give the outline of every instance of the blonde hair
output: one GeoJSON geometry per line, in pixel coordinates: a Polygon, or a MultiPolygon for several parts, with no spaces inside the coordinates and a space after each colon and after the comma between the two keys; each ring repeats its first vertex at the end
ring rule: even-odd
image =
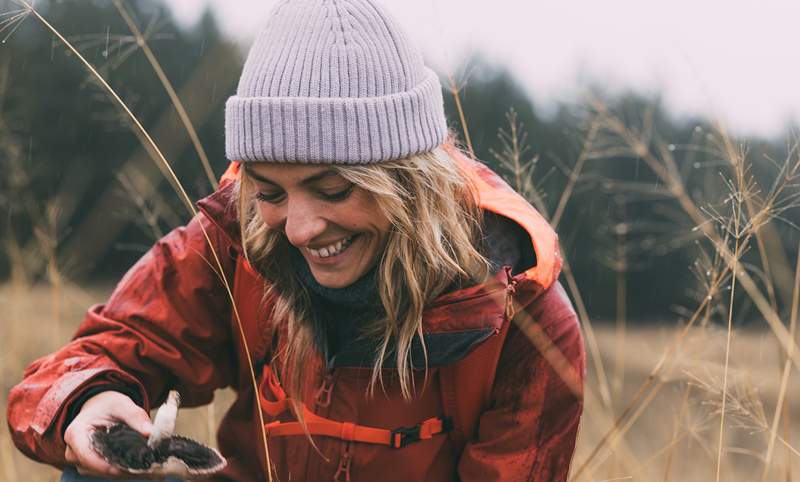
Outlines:
{"type": "MultiPolygon", "coordinates": [[[[373,195],[378,207],[391,222],[386,247],[380,258],[377,273],[378,291],[386,316],[372,322],[362,334],[380,340],[375,356],[369,390],[372,395],[376,381],[383,382],[380,372],[385,360],[394,350],[402,396],[409,401],[415,392],[411,348],[415,337],[421,342],[427,371],[427,353],[423,338],[422,315],[426,305],[455,283],[465,285],[484,281],[489,274],[489,262],[481,253],[481,215],[474,186],[458,164],[443,147],[400,160],[364,165],[332,165],[339,175],[373,195]]],[[[286,352],[275,355],[284,367],[282,384],[291,398],[300,400],[304,372],[303,364],[315,344],[315,334],[323,331],[310,304],[310,299],[290,261],[289,243],[282,231],[269,229],[258,215],[255,182],[242,170],[237,203],[244,251],[247,260],[270,281],[263,299],[270,299],[273,309],[271,314],[273,331],[285,328],[288,335],[286,352]]]]}

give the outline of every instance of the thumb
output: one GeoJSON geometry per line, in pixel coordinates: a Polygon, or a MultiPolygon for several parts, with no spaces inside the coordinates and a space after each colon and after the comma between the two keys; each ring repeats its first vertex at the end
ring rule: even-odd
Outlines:
{"type": "Polygon", "coordinates": [[[137,405],[131,402],[131,407],[118,414],[119,419],[133,429],[145,436],[149,437],[153,428],[152,423],[147,412],[137,405]]]}

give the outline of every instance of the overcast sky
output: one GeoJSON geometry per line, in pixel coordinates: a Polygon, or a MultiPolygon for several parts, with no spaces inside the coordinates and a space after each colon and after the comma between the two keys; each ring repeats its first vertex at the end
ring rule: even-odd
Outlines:
{"type": "MultiPolygon", "coordinates": [[[[575,99],[589,82],[599,82],[614,91],[632,87],[643,92],[660,91],[675,116],[702,114],[722,119],[734,133],[777,136],[790,119],[800,120],[800,0],[398,0],[383,0],[420,46],[428,62],[440,72],[455,68],[464,51],[481,50],[492,60],[507,66],[532,96],[538,108],[549,109],[554,101],[575,99]]],[[[189,25],[196,21],[205,5],[211,5],[225,33],[247,48],[275,0],[168,0],[180,22],[189,25]]]]}

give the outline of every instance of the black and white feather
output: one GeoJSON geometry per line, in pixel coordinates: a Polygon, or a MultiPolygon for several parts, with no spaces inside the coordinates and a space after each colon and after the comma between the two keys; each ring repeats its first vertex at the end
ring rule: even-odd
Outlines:
{"type": "Polygon", "coordinates": [[[150,437],[146,438],[122,422],[106,427],[98,427],[92,434],[93,447],[109,464],[129,473],[179,477],[185,479],[190,479],[208,476],[221,470],[227,465],[227,461],[217,450],[185,437],[173,435],[178,407],[180,400],[177,391],[171,391],[165,403],[159,409],[153,421],[153,430],[150,437]]]}

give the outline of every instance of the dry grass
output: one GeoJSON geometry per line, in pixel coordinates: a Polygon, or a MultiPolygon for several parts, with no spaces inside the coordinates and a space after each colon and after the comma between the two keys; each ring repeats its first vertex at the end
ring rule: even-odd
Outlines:
{"type": "MultiPolygon", "coordinates": [[[[624,449],[602,450],[593,469],[580,480],[605,480],[670,481],[696,482],[714,480],[716,474],[722,387],[725,370],[726,329],[711,326],[691,330],[684,338],[673,362],[660,375],[661,387],[645,410],[628,429],[624,437],[624,449]]],[[[781,374],[774,369],[782,362],[769,332],[738,330],[732,337],[730,351],[736,354],[729,363],[726,408],[726,427],[720,468],[723,480],[735,482],[755,481],[761,478],[771,432],[769,422],[777,404],[781,386],[781,374]]],[[[624,382],[617,402],[630,400],[658,362],[665,347],[674,341],[677,331],[663,328],[629,328],[622,348],[628,353],[624,382]]],[[[574,462],[585,460],[607,431],[607,410],[595,399],[588,399],[574,462]]],[[[790,426],[789,437],[781,436],[787,443],[778,442],[766,481],[792,480],[784,478],[788,460],[798,461],[795,447],[787,446],[800,435],[800,424],[790,426]]],[[[616,331],[613,325],[607,324],[597,331],[604,362],[611,363],[618,348],[616,331]]],[[[798,413],[800,400],[786,400],[788,411],[798,413]]],[[[800,386],[796,379],[790,383],[789,392],[795,394],[800,386]]]]}

